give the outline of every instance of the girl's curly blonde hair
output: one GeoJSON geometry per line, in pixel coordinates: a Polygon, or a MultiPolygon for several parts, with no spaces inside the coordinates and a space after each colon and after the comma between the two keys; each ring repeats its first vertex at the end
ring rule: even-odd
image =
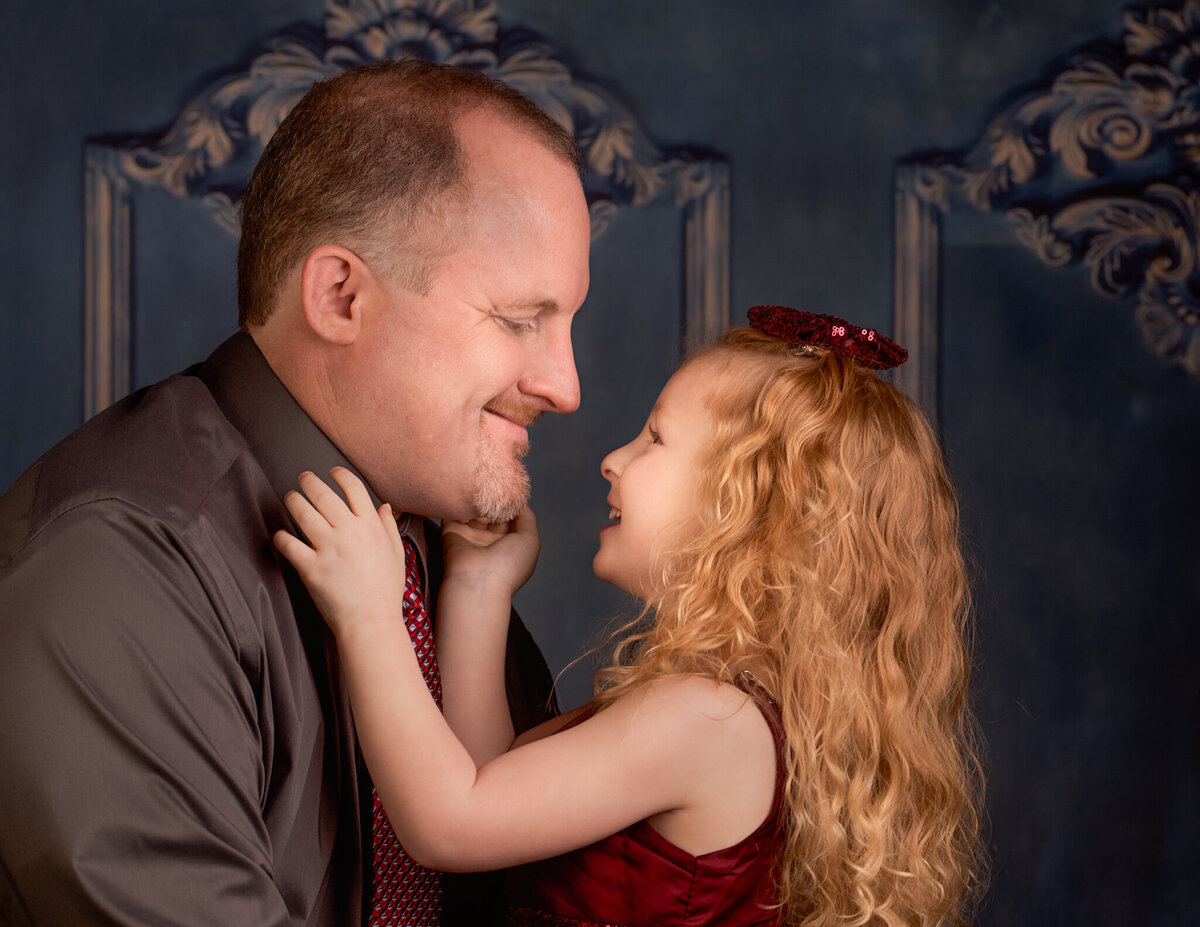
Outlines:
{"type": "Polygon", "coordinates": [[[698,481],[697,523],[682,548],[663,555],[658,586],[641,616],[620,630],[612,664],[597,674],[597,701],[601,707],[652,678],[693,673],[728,682],[747,667],[777,699],[787,737],[785,841],[776,866],[782,924],[811,926],[938,925],[965,922],[984,878],[985,862],[980,847],[982,779],[975,724],[968,703],[968,594],[955,495],[936,439],[919,409],[894,386],[836,352],[796,357],[784,342],[750,329],[733,329],[717,344],[699,352],[723,361],[707,400],[715,435],[698,481]]]}

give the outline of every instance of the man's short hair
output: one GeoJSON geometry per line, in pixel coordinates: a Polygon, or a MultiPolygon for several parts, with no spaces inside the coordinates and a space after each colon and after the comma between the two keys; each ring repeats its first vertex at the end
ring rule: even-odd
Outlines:
{"type": "Polygon", "coordinates": [[[453,219],[463,213],[468,200],[465,155],[454,128],[458,117],[481,106],[491,108],[579,170],[582,162],[573,135],[515,89],[480,72],[409,58],[354,68],[313,86],[278,127],[254,171],[243,202],[238,260],[239,324],[244,328],[266,322],[286,276],[313,248],[325,243],[342,244],[406,289],[426,292],[438,259],[451,250],[457,239],[453,219]]]}

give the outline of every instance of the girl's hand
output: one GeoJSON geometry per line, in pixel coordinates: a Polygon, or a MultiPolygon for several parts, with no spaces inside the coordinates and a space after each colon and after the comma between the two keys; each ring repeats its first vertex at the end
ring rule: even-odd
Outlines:
{"type": "Polygon", "coordinates": [[[514,520],[506,523],[492,524],[477,520],[467,522],[445,521],[442,525],[442,536],[445,559],[445,583],[462,583],[500,595],[511,597],[532,575],[540,549],[540,540],[533,511],[526,505],[514,520]]]}
{"type": "Polygon", "coordinates": [[[284,530],[274,535],[275,546],[296,569],[332,630],[340,637],[352,626],[379,620],[402,620],[405,571],[404,546],[389,504],[384,504],[376,511],[361,480],[345,468],[335,467],[330,475],[344,493],[349,505],[326,483],[310,471],[300,474],[299,483],[304,495],[293,491],[285,495],[284,503],[309,543],[284,530]]]}

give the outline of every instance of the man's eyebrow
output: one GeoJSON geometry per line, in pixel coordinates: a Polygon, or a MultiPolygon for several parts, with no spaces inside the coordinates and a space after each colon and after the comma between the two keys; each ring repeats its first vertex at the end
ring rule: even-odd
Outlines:
{"type": "Polygon", "coordinates": [[[533,299],[513,301],[504,308],[511,310],[513,309],[520,310],[535,310],[542,313],[553,314],[561,311],[561,306],[558,301],[551,297],[545,297],[533,299]]]}

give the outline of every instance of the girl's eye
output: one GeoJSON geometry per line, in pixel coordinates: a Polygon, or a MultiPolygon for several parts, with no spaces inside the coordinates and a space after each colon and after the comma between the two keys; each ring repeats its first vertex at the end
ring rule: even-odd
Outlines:
{"type": "Polygon", "coordinates": [[[652,444],[662,444],[661,438],[659,434],[652,428],[648,427],[648,432],[651,439],[652,444]]]}

